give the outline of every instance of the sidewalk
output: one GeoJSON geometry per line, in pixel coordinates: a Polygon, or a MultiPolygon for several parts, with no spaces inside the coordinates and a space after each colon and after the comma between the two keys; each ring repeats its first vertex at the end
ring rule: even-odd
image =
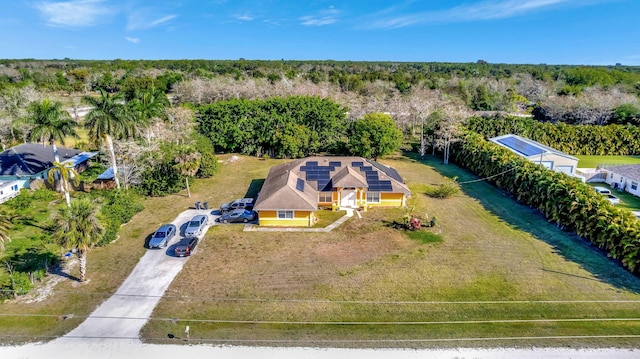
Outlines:
{"type": "Polygon", "coordinates": [[[354,210],[349,208],[345,208],[346,214],[331,224],[325,227],[321,228],[309,228],[287,227],[261,227],[250,224],[245,225],[244,231],[278,232],[329,232],[337,227],[346,221],[354,215],[354,210]]]}

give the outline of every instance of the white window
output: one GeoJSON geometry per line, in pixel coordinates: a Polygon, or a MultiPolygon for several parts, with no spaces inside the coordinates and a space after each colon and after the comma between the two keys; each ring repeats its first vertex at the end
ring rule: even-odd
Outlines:
{"type": "Polygon", "coordinates": [[[329,203],[333,201],[332,192],[319,192],[318,195],[318,202],[323,203],[329,203]]]}
{"type": "Polygon", "coordinates": [[[277,213],[277,218],[280,219],[293,219],[294,217],[294,211],[292,210],[278,210],[277,213]]]}
{"type": "Polygon", "coordinates": [[[367,194],[366,201],[369,203],[380,203],[380,193],[378,192],[367,192],[367,194]]]}
{"type": "Polygon", "coordinates": [[[638,182],[636,182],[632,181],[631,184],[631,189],[633,190],[637,190],[638,186],[638,182]]]}

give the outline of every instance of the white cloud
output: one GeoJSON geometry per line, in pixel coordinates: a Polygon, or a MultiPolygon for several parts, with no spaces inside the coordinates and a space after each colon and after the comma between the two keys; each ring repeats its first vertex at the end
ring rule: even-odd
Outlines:
{"type": "Polygon", "coordinates": [[[141,41],[140,40],[139,38],[128,37],[125,37],[126,40],[132,43],[137,44],[141,41]]]}
{"type": "Polygon", "coordinates": [[[253,16],[249,15],[240,15],[236,16],[236,19],[243,21],[253,21],[255,18],[253,16]]]}
{"type": "Polygon", "coordinates": [[[329,25],[337,22],[340,12],[336,9],[334,7],[330,7],[329,9],[321,11],[316,15],[303,16],[299,18],[301,24],[307,26],[320,26],[329,25]]]}
{"type": "Polygon", "coordinates": [[[441,23],[464,22],[478,21],[509,18],[523,15],[536,10],[547,10],[564,5],[582,6],[591,5],[597,2],[601,2],[604,0],[594,1],[564,0],[490,0],[472,4],[464,4],[448,9],[436,11],[431,11],[415,13],[407,15],[383,18],[373,22],[367,27],[374,28],[399,28],[414,25],[432,23],[441,23]]]}
{"type": "Polygon", "coordinates": [[[72,0],[62,2],[44,1],[35,3],[35,7],[47,21],[47,25],[58,27],[86,27],[95,25],[101,18],[114,12],[104,4],[105,0],[72,0]]]}
{"type": "Polygon", "coordinates": [[[128,18],[127,29],[129,31],[141,29],[147,29],[159,26],[167,23],[178,16],[174,14],[169,15],[158,18],[152,18],[146,13],[141,11],[137,11],[130,14],[128,18]]]}

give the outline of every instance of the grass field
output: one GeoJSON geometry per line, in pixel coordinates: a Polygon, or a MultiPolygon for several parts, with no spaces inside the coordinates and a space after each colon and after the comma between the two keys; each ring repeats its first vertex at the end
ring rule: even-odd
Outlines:
{"type": "MultiPolygon", "coordinates": [[[[438,216],[439,241],[414,240],[392,225],[403,217],[401,209],[383,209],[364,212],[361,219],[356,216],[331,233],[276,233],[242,232],[242,226],[218,226],[210,230],[195,256],[191,258],[168,290],[141,334],[145,341],[168,343],[180,337],[186,324],[191,327],[191,342],[261,345],[286,345],[364,347],[525,346],[639,346],[640,323],[637,316],[640,305],[640,281],[577,238],[547,223],[538,213],[518,204],[490,185],[480,182],[462,185],[462,194],[443,200],[426,197],[427,189],[442,182],[444,175],[464,181],[475,177],[453,166],[442,166],[431,160],[422,162],[403,157],[385,161],[400,171],[414,193],[412,201],[418,215],[438,216]]],[[[238,194],[244,191],[233,178],[259,161],[243,157],[243,162],[228,165],[210,182],[213,189],[223,185],[238,194]]],[[[261,167],[245,177],[266,175],[266,168],[261,167]]]]}
{"type": "Polygon", "coordinates": [[[594,156],[578,155],[574,157],[579,158],[578,167],[581,168],[595,168],[599,165],[612,165],[635,164],[640,164],[640,156],[594,156]]]}
{"type": "MultiPolygon", "coordinates": [[[[382,161],[398,169],[414,193],[411,201],[417,215],[438,218],[439,227],[432,229],[435,240],[411,237],[392,225],[402,218],[402,209],[380,209],[360,213],[330,233],[286,233],[242,232],[243,225],[213,226],[168,290],[140,335],[147,343],[180,343],[187,323],[191,329],[191,342],[220,344],[367,347],[553,346],[594,347],[610,346],[639,347],[640,281],[580,240],[546,222],[538,213],[518,204],[494,187],[480,181],[461,185],[462,193],[446,200],[425,196],[428,189],[455,175],[462,182],[476,178],[453,165],[442,166],[435,160],[420,162],[406,156],[382,161]]],[[[159,224],[168,222],[196,201],[209,202],[211,207],[256,191],[271,166],[284,161],[240,157],[239,162],[225,163],[213,178],[194,182],[191,199],[183,193],[145,200],[145,209],[125,226],[118,241],[90,252],[88,260],[88,283],[80,284],[62,277],[53,294],[41,302],[29,297],[0,304],[0,320],[0,339],[4,343],[46,340],[62,334],[77,326],[95,307],[116,290],[145,252],[144,240],[159,224]]],[[[321,220],[329,222],[334,214],[327,213],[321,220]]],[[[68,275],[78,276],[76,266],[68,275]]]]}

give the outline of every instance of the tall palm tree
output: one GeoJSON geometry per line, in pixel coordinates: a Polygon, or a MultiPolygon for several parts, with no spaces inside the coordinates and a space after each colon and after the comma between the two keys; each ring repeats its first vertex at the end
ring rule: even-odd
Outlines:
{"type": "Polygon", "coordinates": [[[28,114],[24,122],[33,126],[29,134],[30,140],[36,142],[42,142],[44,146],[47,142],[51,144],[53,149],[54,160],[59,162],[59,158],[56,143],[56,141],[64,144],[65,137],[69,136],[78,137],[75,128],[79,125],[76,121],[72,119],[69,113],[62,108],[62,103],[45,99],[41,102],[32,102],[27,108],[28,114]]]}
{"type": "Polygon", "coordinates": [[[71,206],[69,193],[70,189],[70,181],[71,179],[76,187],[79,183],[79,175],[71,161],[66,161],[62,163],[54,160],[53,167],[49,169],[48,174],[48,182],[53,184],[59,177],[61,190],[64,192],[67,205],[69,207],[71,206]]]}
{"type": "Polygon", "coordinates": [[[99,207],[88,198],[82,198],[72,203],[70,207],[65,207],[56,215],[55,220],[56,228],[54,232],[53,237],[59,244],[66,248],[76,250],[80,264],[80,281],[84,282],[86,278],[86,269],[87,255],[88,251],[96,245],[102,237],[104,230],[98,219],[99,207]]]}
{"type": "Polygon", "coordinates": [[[92,141],[99,145],[106,145],[109,152],[111,163],[114,173],[114,177],[117,189],[121,189],[118,177],[115,154],[113,147],[113,138],[128,138],[134,136],[134,123],[130,114],[124,102],[123,96],[119,93],[112,95],[100,88],[100,97],[83,96],[83,102],[93,107],[92,109],[86,116],[85,125],[89,130],[89,135],[92,141]]]}
{"type": "Polygon", "coordinates": [[[188,180],[189,176],[195,176],[198,171],[200,167],[201,161],[201,154],[189,148],[187,148],[180,152],[175,158],[175,163],[174,168],[179,171],[181,175],[185,176],[185,180],[188,197],[192,197],[191,196],[188,180]]]}
{"type": "Polygon", "coordinates": [[[131,110],[136,123],[137,125],[147,129],[147,137],[149,144],[151,135],[150,127],[155,119],[165,120],[167,116],[166,108],[170,106],[169,100],[165,93],[161,89],[151,88],[137,91],[134,98],[128,102],[128,105],[131,110]]]}
{"type": "Polygon", "coordinates": [[[5,251],[5,243],[10,241],[9,231],[13,229],[13,222],[12,218],[15,217],[12,213],[3,208],[0,208],[0,251],[5,251]]]}

